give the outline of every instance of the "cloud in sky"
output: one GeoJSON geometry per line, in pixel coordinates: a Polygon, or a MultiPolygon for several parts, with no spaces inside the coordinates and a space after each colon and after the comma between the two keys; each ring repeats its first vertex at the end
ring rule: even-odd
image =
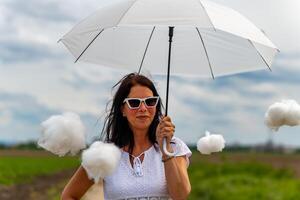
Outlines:
{"type": "Polygon", "coordinates": [[[15,141],[13,140],[17,139],[18,141],[22,141],[34,138],[37,136],[36,131],[38,125],[43,117],[51,112],[47,111],[41,105],[37,104],[33,97],[31,97],[25,94],[16,94],[1,92],[0,95],[0,99],[2,110],[1,108],[0,123],[0,136],[1,140],[15,141]]]}
{"type": "Polygon", "coordinates": [[[4,109],[6,110],[2,109],[4,110],[1,110],[0,117],[0,125],[3,126],[7,125],[8,124],[12,121],[12,114],[10,110],[4,109]]]}
{"type": "MultiPolygon", "coordinates": [[[[5,0],[0,2],[0,11],[3,16],[0,20],[0,131],[0,140],[14,140],[23,141],[29,139],[36,139],[39,133],[39,123],[53,114],[60,114],[64,111],[73,111],[79,113],[89,129],[89,138],[99,135],[102,125],[103,115],[107,101],[112,97],[111,87],[128,71],[114,70],[84,63],[74,64],[74,59],[61,44],[56,44],[57,40],[79,21],[101,6],[97,0],[67,0],[63,1],[53,0],[37,1],[5,0]]],[[[300,65],[300,42],[298,38],[300,34],[300,25],[295,24],[295,19],[299,19],[299,14],[295,11],[300,4],[292,0],[264,1],[255,0],[251,1],[213,0],[235,8],[266,31],[275,44],[282,50],[276,58],[271,72],[265,71],[254,72],[232,76],[220,77],[215,80],[178,77],[171,78],[170,99],[170,107],[169,111],[176,125],[176,135],[190,143],[194,143],[208,130],[222,134],[228,143],[237,142],[249,144],[265,142],[270,135],[263,123],[264,114],[269,105],[284,98],[300,99],[298,92],[300,65]],[[280,19],[283,28],[279,29],[276,22],[280,19]]],[[[278,143],[300,146],[300,140],[295,140],[298,127],[292,129],[284,128],[272,137],[278,143]]],[[[165,99],[165,76],[153,76],[163,100],[165,99]]],[[[107,0],[102,4],[111,2],[107,0]]]]}
{"type": "MultiPolygon", "coordinates": [[[[40,133],[40,123],[48,118],[52,115],[56,114],[60,114],[64,111],[60,109],[51,109],[42,103],[38,103],[34,96],[20,93],[15,94],[13,93],[7,93],[1,92],[0,95],[0,141],[7,141],[11,142],[14,141],[19,142],[31,140],[35,140],[39,137],[40,133]]],[[[87,127],[87,136],[88,142],[92,141],[100,132],[101,126],[101,122],[96,123],[98,119],[101,121],[100,114],[80,113],[83,121],[87,127]]]]}

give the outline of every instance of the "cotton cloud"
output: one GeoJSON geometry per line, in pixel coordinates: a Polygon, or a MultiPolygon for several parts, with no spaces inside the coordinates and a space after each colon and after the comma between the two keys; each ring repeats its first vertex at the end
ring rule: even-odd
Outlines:
{"type": "Polygon", "coordinates": [[[41,123],[42,131],[41,136],[38,141],[38,145],[47,150],[51,152],[60,156],[65,156],[68,152],[74,155],[82,149],[85,148],[86,140],[85,142],[86,137],[85,132],[85,127],[82,122],[79,115],[72,113],[68,112],[61,115],[55,115],[51,117],[45,121],[41,123]]]}
{"type": "Polygon", "coordinates": [[[294,100],[283,100],[270,105],[270,106],[265,114],[265,122],[266,126],[270,128],[272,130],[277,131],[280,127],[285,125],[290,126],[296,126],[300,124],[300,105],[294,100]]]}
{"type": "Polygon", "coordinates": [[[206,131],[206,136],[203,137],[199,139],[197,143],[197,147],[198,151],[199,151],[203,154],[210,154],[214,152],[218,152],[222,151],[225,146],[225,141],[222,135],[218,134],[210,134],[210,132],[208,131],[206,131]]]}
{"type": "Polygon", "coordinates": [[[99,182],[100,178],[103,178],[113,173],[116,168],[117,167],[121,157],[121,152],[119,148],[113,144],[100,142],[101,141],[97,141],[92,144],[88,149],[83,151],[82,156],[82,165],[86,171],[90,179],[94,179],[95,183],[99,182]]]}

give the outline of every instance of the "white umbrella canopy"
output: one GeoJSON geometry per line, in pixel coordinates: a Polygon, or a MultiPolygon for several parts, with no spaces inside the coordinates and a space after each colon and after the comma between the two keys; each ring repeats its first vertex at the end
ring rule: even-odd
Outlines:
{"type": "MultiPolygon", "coordinates": [[[[247,19],[237,12],[231,9],[206,0],[123,0],[102,8],[78,24],[60,40],[69,50],[78,61],[84,61],[117,68],[125,68],[140,72],[142,70],[149,71],[153,74],[167,74],[166,111],[166,116],[168,109],[169,76],[171,71],[172,75],[186,75],[204,77],[213,77],[263,69],[269,69],[278,50],[274,44],[267,38],[263,32],[247,19]]],[[[164,151],[170,156],[175,155],[166,151],[166,143],[164,139],[164,151]]]]}
{"type": "Polygon", "coordinates": [[[155,74],[167,74],[169,39],[169,26],[175,27],[172,45],[171,75],[189,75],[203,77],[211,76],[213,77],[262,69],[270,69],[271,64],[278,49],[253,23],[234,10],[206,0],[123,0],[102,8],[78,24],[61,39],[64,44],[78,61],[85,61],[111,67],[125,68],[137,71],[141,68],[155,74]]]}

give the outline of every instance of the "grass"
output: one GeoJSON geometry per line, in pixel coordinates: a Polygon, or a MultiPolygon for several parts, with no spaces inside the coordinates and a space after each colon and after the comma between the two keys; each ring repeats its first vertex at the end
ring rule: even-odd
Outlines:
{"type": "MultiPolygon", "coordinates": [[[[255,160],[239,162],[233,162],[223,158],[218,162],[212,162],[208,159],[201,159],[199,153],[194,152],[192,162],[189,168],[189,174],[192,187],[192,192],[189,198],[191,200],[224,200],[228,199],[233,200],[258,200],[262,199],[267,200],[287,200],[285,199],[293,200],[299,199],[300,193],[300,181],[295,176],[294,172],[290,169],[286,168],[276,169],[271,164],[264,164],[255,160]]],[[[227,154],[227,156],[231,156],[233,154],[227,154]]],[[[273,155],[263,155],[269,157],[273,155]]]]}
{"type": "Polygon", "coordinates": [[[33,178],[40,175],[46,175],[51,174],[67,169],[73,168],[79,165],[79,161],[78,157],[67,157],[61,158],[53,156],[31,157],[14,156],[10,157],[0,157],[0,185],[10,185],[18,183],[26,183],[32,181],[33,178]]]}
{"type": "MultiPolygon", "coordinates": [[[[300,162],[299,155],[268,154],[246,153],[221,153],[211,156],[202,156],[197,152],[193,152],[191,163],[188,169],[192,190],[189,200],[262,200],[298,200],[300,195],[300,180],[296,176],[292,168],[287,167],[274,167],[276,163],[300,162]]],[[[51,174],[67,169],[76,168],[80,162],[78,157],[65,157],[61,158],[54,156],[2,156],[0,159],[0,184],[9,185],[19,183],[30,182],[35,176],[51,174]]],[[[54,185],[47,190],[45,194],[52,200],[59,199],[59,195],[66,182],[62,181],[54,185]]]]}

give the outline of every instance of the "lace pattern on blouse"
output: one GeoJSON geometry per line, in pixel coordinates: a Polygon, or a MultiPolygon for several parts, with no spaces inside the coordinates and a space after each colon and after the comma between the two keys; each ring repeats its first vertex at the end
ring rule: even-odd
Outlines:
{"type": "MultiPolygon", "coordinates": [[[[165,176],[164,165],[162,161],[162,154],[159,149],[153,146],[144,152],[144,158],[141,163],[140,157],[142,154],[136,157],[134,157],[133,166],[130,162],[130,155],[128,152],[122,151],[121,159],[119,165],[116,170],[113,174],[104,178],[104,199],[107,200],[167,200],[171,199],[167,191],[167,185],[165,176]]],[[[186,156],[187,161],[189,160],[188,157],[190,157],[192,153],[184,142],[177,138],[173,137],[172,141],[177,144],[171,147],[177,148],[177,156],[186,156]]]]}

